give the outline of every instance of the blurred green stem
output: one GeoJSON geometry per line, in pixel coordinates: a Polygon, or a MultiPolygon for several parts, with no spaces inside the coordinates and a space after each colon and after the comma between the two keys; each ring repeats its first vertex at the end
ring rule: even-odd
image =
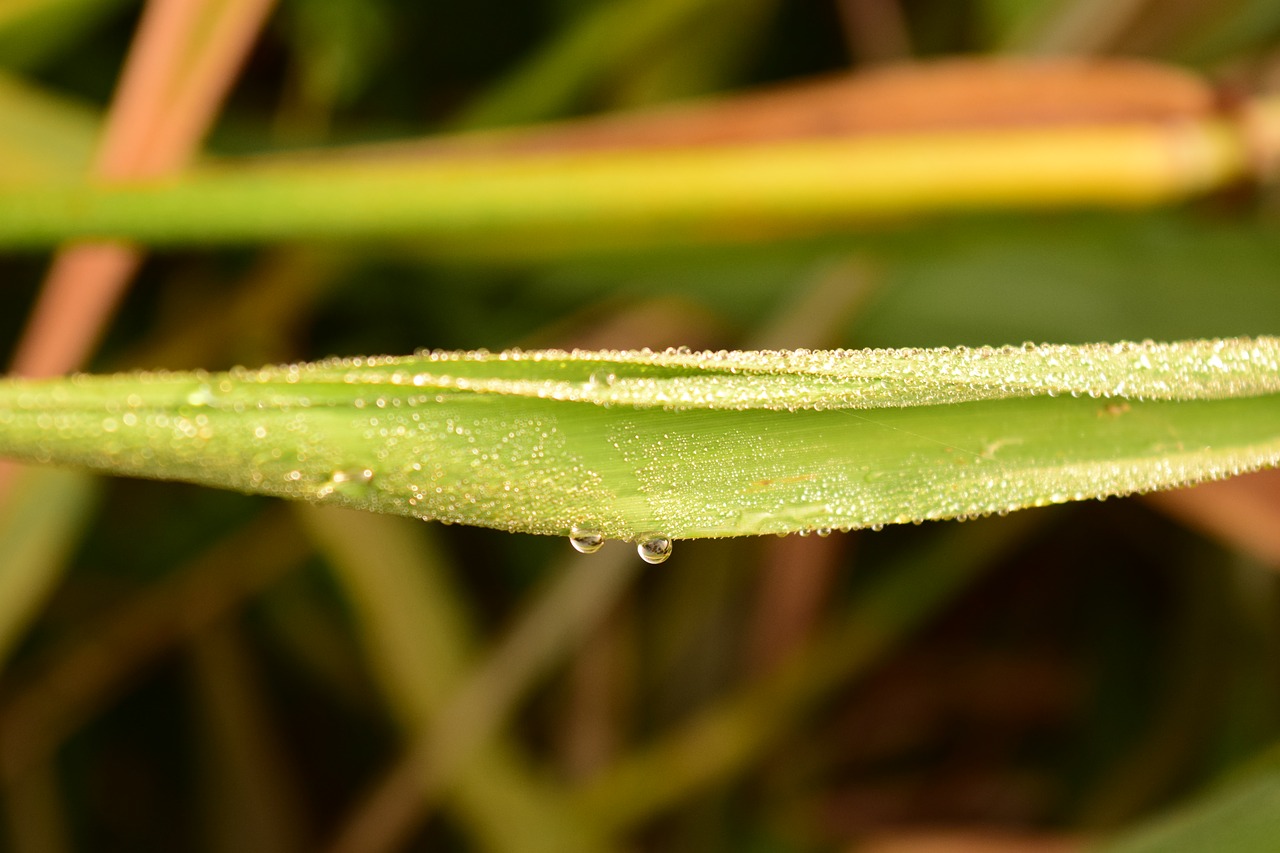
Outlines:
{"type": "Polygon", "coordinates": [[[1245,178],[1259,157],[1275,153],[1275,103],[1250,109],[1247,121],[1203,120],[1166,125],[1146,124],[894,135],[668,151],[370,162],[316,159],[291,165],[225,165],[169,180],[0,187],[0,247],[44,247],[66,239],[124,239],[147,243],[200,244],[311,238],[413,237],[431,248],[461,253],[566,250],[585,245],[701,239],[830,229],[861,221],[951,211],[1155,204],[1185,197],[1245,178]]]}
{"type": "MultiPolygon", "coordinates": [[[[409,737],[431,730],[465,678],[472,645],[466,618],[442,560],[426,540],[421,525],[415,531],[411,522],[366,513],[298,506],[299,517],[330,562],[359,623],[373,670],[379,678],[400,724],[409,737]]],[[[584,851],[600,849],[602,844],[557,791],[537,777],[508,740],[486,742],[463,767],[446,800],[471,831],[477,847],[501,853],[584,851]]]]}
{"type": "Polygon", "coordinates": [[[18,469],[15,476],[18,489],[10,496],[0,520],[0,553],[6,555],[0,569],[0,662],[5,660],[28,623],[35,616],[52,587],[60,578],[66,560],[75,546],[96,503],[97,483],[95,478],[82,472],[41,469],[18,469]]]}
{"type": "MultiPolygon", "coordinates": [[[[677,38],[711,8],[727,6],[722,0],[604,0],[590,4],[586,12],[461,114],[452,124],[455,130],[474,129],[542,120],[567,113],[603,83],[611,83],[623,69],[637,64],[677,38]]],[[[734,19],[742,13],[730,3],[721,13],[734,19]]]]}
{"type": "Polygon", "coordinates": [[[424,819],[441,793],[447,790],[480,749],[494,738],[521,698],[545,671],[563,658],[572,645],[580,643],[627,588],[641,566],[631,549],[617,543],[590,559],[572,553],[482,663],[470,672],[430,727],[419,734],[398,763],[348,823],[332,849],[333,853],[363,853],[400,849],[413,827],[424,819]]]}

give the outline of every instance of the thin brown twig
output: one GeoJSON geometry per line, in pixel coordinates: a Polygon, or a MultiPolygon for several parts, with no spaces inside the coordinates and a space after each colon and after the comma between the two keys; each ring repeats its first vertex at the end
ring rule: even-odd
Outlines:
{"type": "Polygon", "coordinates": [[[823,611],[839,567],[853,539],[844,533],[829,539],[789,537],[769,544],[763,561],[750,628],[746,641],[747,666],[757,676],[774,669],[801,648],[822,622],[823,611]]]}
{"type": "Polygon", "coordinates": [[[263,25],[274,0],[224,0],[224,9],[214,19],[203,50],[193,58],[179,90],[167,106],[163,119],[142,149],[148,162],[167,171],[181,168],[190,158],[198,141],[211,125],[221,104],[263,25]]]}
{"type": "MultiPolygon", "coordinates": [[[[117,87],[93,169],[94,175],[107,179],[150,177],[171,173],[185,165],[215,115],[270,8],[272,0],[152,0],[146,6],[135,41],[117,87]],[[208,36],[197,42],[199,22],[213,16],[208,36]],[[195,41],[193,58],[186,59],[195,41]]],[[[12,372],[23,375],[39,376],[64,374],[84,363],[139,265],[137,250],[119,243],[92,243],[67,248],[56,256],[13,360],[12,372]]]]}
{"type": "MultiPolygon", "coordinates": [[[[94,243],[65,248],[56,255],[12,360],[11,372],[24,376],[46,376],[66,373],[84,364],[140,262],[135,251],[119,243],[94,243]]],[[[158,127],[164,108],[169,69],[177,65],[188,43],[187,36],[199,12],[200,4],[181,0],[152,0],[146,6],[106,118],[104,131],[91,171],[101,178],[119,178],[160,173],[148,170],[143,154],[148,136],[158,127]]]]}
{"type": "Polygon", "coordinates": [[[910,58],[912,51],[910,38],[905,16],[898,0],[837,0],[836,7],[839,14],[846,43],[855,58],[866,64],[875,64],[902,61],[910,58]]]}
{"type": "Polygon", "coordinates": [[[880,835],[860,842],[854,849],[860,853],[1076,853],[1087,848],[1086,840],[1078,836],[1020,833],[1015,833],[1002,829],[959,829],[955,830],[906,830],[880,835]]]}
{"type": "Polygon", "coordinates": [[[1184,489],[1153,493],[1144,497],[1145,501],[1180,522],[1224,542],[1264,564],[1280,570],[1280,471],[1269,470],[1184,489]]]}
{"type": "Polygon", "coordinates": [[[635,610],[633,606],[620,608],[612,614],[587,637],[569,663],[566,708],[560,720],[559,754],[561,770],[572,783],[581,784],[611,764],[620,754],[623,747],[631,711],[635,706],[635,686],[638,676],[634,652],[635,636],[635,610]]]}
{"type": "Polygon", "coordinates": [[[140,262],[140,256],[134,251],[118,243],[96,243],[76,246],[59,252],[47,274],[41,296],[31,313],[11,365],[11,372],[17,375],[38,377],[64,374],[82,365],[94,348],[108,317],[113,313],[140,262]]]}
{"type": "Polygon", "coordinates": [[[149,138],[164,121],[165,112],[181,92],[174,71],[182,66],[185,51],[192,47],[191,36],[204,5],[215,0],[192,2],[185,0],[149,0],[144,9],[135,39],[122,71],[111,107],[106,116],[104,132],[92,173],[102,178],[128,178],[147,173],[148,167],[146,156],[149,138]]]}

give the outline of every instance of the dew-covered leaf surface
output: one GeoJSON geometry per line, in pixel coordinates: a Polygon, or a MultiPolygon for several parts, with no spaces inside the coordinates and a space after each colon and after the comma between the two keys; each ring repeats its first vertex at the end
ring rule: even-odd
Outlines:
{"type": "Polygon", "coordinates": [[[523,532],[643,541],[845,529],[930,519],[960,518],[1068,501],[1168,488],[1280,464],[1280,338],[1242,338],[1191,342],[959,349],[762,352],[618,351],[437,352],[405,357],[354,358],[225,373],[151,373],[44,380],[6,380],[0,387],[0,452],[21,458],[523,532]]]}

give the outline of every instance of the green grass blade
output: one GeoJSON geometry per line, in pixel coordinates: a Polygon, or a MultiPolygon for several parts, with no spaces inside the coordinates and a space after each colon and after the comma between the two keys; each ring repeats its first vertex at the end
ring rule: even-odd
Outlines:
{"type": "Polygon", "coordinates": [[[28,68],[48,62],[88,33],[105,18],[125,5],[125,0],[8,0],[0,6],[0,64],[12,68],[28,68]]]}
{"type": "Polygon", "coordinates": [[[407,357],[359,358],[227,373],[160,373],[47,380],[9,380],[0,385],[0,452],[28,459],[517,531],[566,536],[574,524],[613,538],[734,536],[960,517],[1183,485],[1280,464],[1280,338],[963,349],[698,353],[684,351],[428,353],[407,357]]]}
{"type": "MultiPolygon", "coordinates": [[[[374,672],[401,725],[412,739],[419,736],[448,711],[455,691],[466,682],[473,653],[472,626],[442,558],[423,531],[388,518],[308,508],[298,515],[330,564],[350,604],[374,672]]],[[[495,737],[479,745],[452,780],[449,801],[470,830],[476,849],[505,853],[549,853],[553,851],[610,849],[509,740],[495,737]]],[[[353,842],[354,849],[371,849],[353,842]]]]}
{"type": "Polygon", "coordinates": [[[34,182],[82,174],[87,171],[99,131],[97,119],[89,109],[36,88],[6,74],[0,74],[0,181],[12,183],[34,182]]]}
{"type": "Polygon", "coordinates": [[[0,186],[0,247],[44,247],[70,239],[125,239],[150,244],[253,242],[306,238],[411,237],[425,248],[453,254],[534,251],[617,245],[655,245],[801,231],[844,230],[853,222],[949,211],[1147,205],[1186,197],[1242,178],[1248,170],[1247,149],[1239,129],[1215,120],[1168,127],[1138,125],[918,134],[693,149],[400,162],[316,158],[291,164],[228,165],[200,170],[176,180],[112,184],[60,183],[0,186]]]}
{"type": "Polygon", "coordinates": [[[1094,848],[1099,853],[1196,853],[1213,850],[1230,850],[1236,853],[1258,853],[1275,849],[1280,832],[1280,770],[1273,765],[1265,771],[1246,774],[1179,808],[1136,827],[1094,848]]]}
{"type": "Polygon", "coordinates": [[[541,120],[565,112],[594,89],[614,82],[621,68],[651,54],[696,20],[709,4],[700,0],[615,0],[592,5],[560,34],[475,103],[454,122],[455,127],[468,129],[541,120]]]}
{"type": "Polygon", "coordinates": [[[17,473],[16,486],[21,499],[13,502],[0,526],[0,548],[6,557],[0,572],[0,665],[6,660],[25,629],[35,618],[47,597],[60,579],[71,551],[78,544],[80,532],[96,504],[97,488],[93,478],[70,471],[28,470],[17,473]]]}

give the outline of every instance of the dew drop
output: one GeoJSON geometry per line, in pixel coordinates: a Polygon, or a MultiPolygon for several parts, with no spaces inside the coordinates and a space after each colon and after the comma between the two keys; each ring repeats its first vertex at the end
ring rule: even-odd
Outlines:
{"type": "Polygon", "coordinates": [[[815,532],[818,537],[825,538],[831,535],[833,529],[827,527],[816,528],[815,532]]]}
{"type": "Polygon", "coordinates": [[[616,375],[606,370],[596,370],[591,373],[588,380],[588,387],[592,390],[600,390],[604,388],[611,387],[616,381],[616,375]]]}
{"type": "Polygon", "coordinates": [[[318,491],[318,497],[325,498],[337,493],[345,494],[349,497],[358,497],[364,494],[365,488],[374,478],[374,471],[370,468],[335,471],[330,478],[318,491]]]}
{"type": "Polygon", "coordinates": [[[570,532],[570,544],[577,551],[584,554],[596,553],[602,547],[605,540],[603,535],[596,531],[574,525],[570,532]]]}
{"type": "Polygon", "coordinates": [[[212,390],[208,385],[202,384],[196,389],[189,393],[186,399],[188,404],[192,406],[205,406],[214,402],[214,398],[212,390]]]}
{"type": "Polygon", "coordinates": [[[370,468],[364,468],[352,471],[335,472],[334,477],[335,482],[344,482],[367,483],[371,482],[374,476],[374,471],[370,468]]]}
{"type": "Polygon", "coordinates": [[[672,550],[672,541],[666,537],[653,535],[645,538],[637,547],[637,551],[642,560],[650,564],[659,564],[666,561],[670,557],[672,550]]]}

